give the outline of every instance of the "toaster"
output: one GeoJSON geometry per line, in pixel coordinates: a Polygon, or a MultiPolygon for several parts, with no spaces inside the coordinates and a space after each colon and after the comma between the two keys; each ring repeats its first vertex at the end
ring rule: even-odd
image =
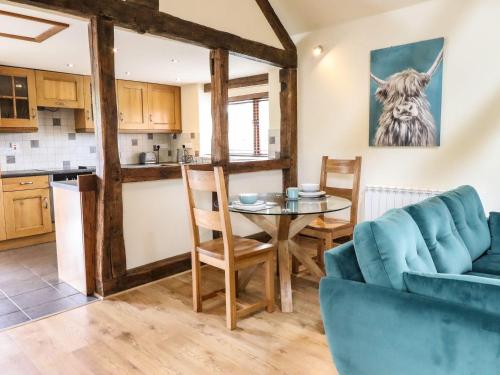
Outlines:
{"type": "Polygon", "coordinates": [[[157,163],[157,160],[155,152],[141,152],[139,155],[139,163],[142,164],[153,164],[157,163]]]}

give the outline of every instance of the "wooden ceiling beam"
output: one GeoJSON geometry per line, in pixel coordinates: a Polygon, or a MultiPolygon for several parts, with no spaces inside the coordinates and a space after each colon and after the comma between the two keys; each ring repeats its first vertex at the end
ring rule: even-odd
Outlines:
{"type": "Polygon", "coordinates": [[[241,56],[280,67],[297,67],[297,51],[279,49],[265,44],[240,37],[230,33],[221,31],[176,17],[141,4],[139,4],[148,0],[135,0],[135,2],[111,0],[11,0],[11,2],[23,4],[65,13],[87,18],[98,15],[113,19],[115,26],[121,27],[141,33],[146,33],[200,46],[211,49],[227,49],[231,54],[241,56]]]}
{"type": "MultiPolygon", "coordinates": [[[[268,73],[244,77],[232,79],[228,80],[228,89],[253,86],[263,85],[267,85],[269,82],[269,77],[268,73]]],[[[204,92],[206,93],[211,91],[212,87],[211,83],[204,84],[204,92]]]]}
{"type": "Polygon", "coordinates": [[[268,0],[256,0],[256,2],[276,35],[280,42],[286,50],[291,51],[296,51],[296,46],[289,34],[281,22],[268,0]]]}

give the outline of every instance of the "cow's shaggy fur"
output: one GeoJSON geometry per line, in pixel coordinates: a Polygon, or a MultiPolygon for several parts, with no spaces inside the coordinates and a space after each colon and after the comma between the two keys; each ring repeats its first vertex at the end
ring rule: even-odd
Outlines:
{"type": "Polygon", "coordinates": [[[435,125],[433,117],[430,111],[430,104],[425,93],[425,89],[431,80],[431,76],[426,73],[420,73],[412,69],[407,69],[391,76],[376,90],[376,98],[383,104],[383,111],[379,119],[379,126],[374,138],[375,146],[436,146],[435,133],[435,125]]]}

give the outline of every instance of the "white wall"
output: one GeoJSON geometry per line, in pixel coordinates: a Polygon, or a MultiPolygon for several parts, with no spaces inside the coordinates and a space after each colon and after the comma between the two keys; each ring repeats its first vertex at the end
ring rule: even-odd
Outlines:
{"type": "MultiPolygon", "coordinates": [[[[176,179],[123,184],[124,228],[127,268],[129,269],[191,251],[192,246],[187,207],[185,193],[181,179],[176,179]]],[[[270,171],[230,176],[230,194],[236,194],[244,192],[281,192],[281,171],[270,171]]],[[[232,214],[233,234],[242,236],[260,232],[260,229],[238,214],[232,214]]],[[[196,194],[195,198],[199,207],[207,209],[211,207],[211,193],[196,194]]],[[[202,241],[210,239],[211,231],[201,231],[202,241]]]]}
{"type": "Polygon", "coordinates": [[[477,188],[487,210],[500,210],[500,175],[497,171],[500,149],[500,54],[500,0],[457,1],[453,0],[434,0],[410,7],[344,24],[336,27],[313,32],[299,44],[299,180],[318,180],[321,155],[343,158],[363,156],[362,186],[369,184],[447,189],[463,184],[471,184],[477,188]],[[370,50],[445,36],[441,147],[425,149],[397,148],[368,148],[370,50]],[[318,44],[324,45],[325,52],[321,58],[313,57],[311,51],[318,44]]]}

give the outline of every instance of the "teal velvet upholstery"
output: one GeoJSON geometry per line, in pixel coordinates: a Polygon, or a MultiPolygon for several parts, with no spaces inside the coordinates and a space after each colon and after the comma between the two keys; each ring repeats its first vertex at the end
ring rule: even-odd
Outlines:
{"type": "Polygon", "coordinates": [[[469,253],[462,239],[458,233],[449,210],[442,200],[436,197],[432,197],[414,205],[408,206],[404,208],[411,216],[418,226],[422,234],[434,262],[437,271],[441,273],[462,273],[471,271],[472,267],[472,261],[469,253]]]}
{"type": "Polygon", "coordinates": [[[376,220],[357,225],[354,232],[354,241],[325,252],[325,264],[327,275],[320,282],[320,306],[327,338],[339,375],[500,375],[500,214],[492,213],[488,222],[476,191],[471,186],[464,186],[404,209],[393,210],[376,220]]]}
{"type": "Polygon", "coordinates": [[[364,282],[364,280],[356,258],[353,241],[348,242],[340,245],[324,253],[325,270],[327,275],[349,280],[364,282]]]}
{"type": "Polygon", "coordinates": [[[321,312],[328,341],[339,375],[497,375],[500,371],[500,313],[492,313],[465,305],[373,285],[330,277],[326,277],[321,280],[320,287],[321,312]]]}
{"type": "Polygon", "coordinates": [[[483,207],[479,197],[475,189],[470,186],[462,186],[454,190],[439,195],[439,198],[443,200],[451,213],[457,229],[469,251],[473,261],[477,259],[490,248],[491,244],[490,232],[487,219],[485,215],[483,207]]]}
{"type": "Polygon", "coordinates": [[[355,252],[363,276],[367,283],[394,288],[400,290],[405,290],[405,285],[403,279],[403,272],[412,271],[433,273],[437,272],[428,248],[416,224],[408,213],[400,208],[388,212],[380,218],[359,224],[355,227],[354,236],[355,252]]]}
{"type": "Polygon", "coordinates": [[[488,251],[491,253],[495,253],[500,254],[500,213],[498,212],[491,212],[489,218],[488,222],[491,235],[491,249],[488,251]]]}
{"type": "Polygon", "coordinates": [[[472,271],[478,273],[483,273],[487,274],[500,275],[500,254],[486,254],[481,257],[475,261],[473,263],[472,267],[472,271]]]}
{"type": "Polygon", "coordinates": [[[404,274],[404,278],[407,289],[409,292],[425,296],[437,298],[451,302],[457,303],[492,313],[500,313],[500,279],[481,277],[469,275],[435,274],[415,273],[409,272],[404,274]]]}

